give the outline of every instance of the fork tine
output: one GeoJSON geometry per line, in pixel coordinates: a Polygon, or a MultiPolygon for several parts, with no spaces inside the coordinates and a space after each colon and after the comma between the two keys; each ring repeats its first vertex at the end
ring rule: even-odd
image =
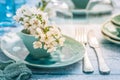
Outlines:
{"type": "Polygon", "coordinates": [[[79,27],[78,30],[79,41],[82,43],[83,42],[82,35],[81,27],[79,27]]]}
{"type": "Polygon", "coordinates": [[[84,29],[85,28],[81,27],[81,40],[83,44],[84,42],[84,29]]]}
{"type": "Polygon", "coordinates": [[[75,39],[78,40],[78,31],[76,27],[75,30],[75,39]]]}
{"type": "Polygon", "coordinates": [[[84,39],[85,43],[84,41],[85,45],[87,42],[87,29],[88,28],[84,27],[84,39]]]}
{"type": "Polygon", "coordinates": [[[78,29],[80,28],[77,28],[77,31],[78,41],[80,41],[79,34],[79,30],[78,29]]]}
{"type": "Polygon", "coordinates": [[[85,33],[85,29],[82,27],[79,27],[75,28],[75,39],[82,43],[84,43],[85,37],[86,36],[85,33]]]}
{"type": "Polygon", "coordinates": [[[79,36],[78,31],[78,27],[76,27],[75,30],[75,38],[78,42],[79,40],[79,36]]]}
{"type": "Polygon", "coordinates": [[[76,32],[76,36],[77,40],[78,40],[83,43],[87,42],[86,39],[87,41],[86,36],[86,31],[85,27],[77,27],[76,32]]]}
{"type": "Polygon", "coordinates": [[[78,26],[77,30],[78,36],[78,41],[81,42],[80,33],[80,28],[78,26]]]}

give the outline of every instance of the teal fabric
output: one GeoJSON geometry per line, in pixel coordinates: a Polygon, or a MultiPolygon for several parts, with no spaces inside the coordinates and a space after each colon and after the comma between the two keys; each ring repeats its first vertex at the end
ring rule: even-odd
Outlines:
{"type": "Polygon", "coordinates": [[[31,77],[32,73],[30,69],[26,67],[26,65],[20,62],[15,62],[11,60],[9,61],[1,61],[0,59],[0,80],[27,80],[31,77]]]}

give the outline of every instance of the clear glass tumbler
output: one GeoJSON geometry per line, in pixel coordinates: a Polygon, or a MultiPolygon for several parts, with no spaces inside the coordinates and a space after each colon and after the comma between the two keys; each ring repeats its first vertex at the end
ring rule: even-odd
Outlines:
{"type": "Polygon", "coordinates": [[[0,36],[7,32],[9,32],[11,29],[12,28],[16,27],[15,21],[13,19],[13,15],[14,17],[17,8],[21,6],[20,5],[24,4],[25,2],[25,0],[0,0],[0,36]]]}

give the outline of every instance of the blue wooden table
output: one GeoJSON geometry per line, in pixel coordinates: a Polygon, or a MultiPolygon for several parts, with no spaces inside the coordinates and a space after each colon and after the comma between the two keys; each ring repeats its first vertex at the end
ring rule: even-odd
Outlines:
{"type": "MultiPolygon", "coordinates": [[[[85,25],[80,23],[75,24],[71,23],[73,24],[65,24],[59,25],[63,32],[65,34],[74,38],[74,31],[75,27],[82,26],[88,26],[89,29],[93,29],[96,30],[96,34],[100,36],[97,36],[98,39],[101,45],[102,50],[103,52],[103,56],[106,62],[110,68],[111,69],[111,73],[108,75],[102,75],[99,73],[97,60],[96,57],[94,50],[88,46],[88,51],[89,57],[91,61],[94,68],[94,73],[88,74],[83,73],[82,68],[82,61],[80,61],[74,64],[64,67],[59,68],[47,69],[40,68],[38,69],[34,68],[34,70],[32,67],[33,74],[30,80],[120,80],[120,45],[112,43],[104,39],[102,35],[101,36],[100,25],[98,24],[89,24],[85,25]]],[[[5,56],[1,51],[0,54],[0,59],[4,60],[8,60],[9,58],[5,56]]]]}
{"type": "MultiPolygon", "coordinates": [[[[101,75],[99,72],[98,68],[98,64],[96,56],[94,50],[88,46],[88,52],[90,60],[91,61],[94,68],[94,73],[88,74],[83,73],[82,68],[82,61],[80,61],[71,65],[64,67],[59,68],[47,69],[40,68],[34,69],[32,67],[33,74],[30,80],[120,80],[120,45],[112,43],[104,39],[102,35],[101,36],[101,32],[100,30],[101,24],[87,24],[87,25],[83,23],[79,23],[81,22],[79,20],[75,20],[72,22],[68,20],[64,21],[65,20],[61,20],[62,21],[59,25],[63,32],[65,34],[74,38],[75,37],[74,32],[75,27],[82,26],[88,26],[89,29],[93,29],[95,30],[97,35],[98,35],[97,37],[101,45],[102,50],[103,54],[103,56],[106,62],[110,68],[111,69],[111,73],[108,75],[101,75]]],[[[0,59],[4,60],[8,60],[9,58],[3,54],[1,50],[0,53],[0,59]]],[[[59,19],[58,22],[59,23],[60,20],[59,19]]],[[[96,23],[95,21],[94,23],[96,23]]]]}
{"type": "MultiPolygon", "coordinates": [[[[102,27],[98,24],[93,25],[89,24],[89,29],[93,29],[96,30],[96,35],[100,35],[98,36],[97,37],[101,45],[102,50],[103,54],[103,56],[106,62],[110,68],[111,69],[111,73],[108,75],[102,75],[99,73],[97,60],[96,57],[94,50],[88,46],[89,57],[95,70],[94,73],[90,74],[86,74],[82,72],[82,61],[69,66],[63,67],[64,68],[50,69],[40,69],[40,74],[37,75],[37,74],[33,76],[33,78],[36,77],[34,78],[45,80],[119,80],[120,78],[120,66],[119,68],[120,64],[120,45],[115,44],[108,41],[104,39],[102,35],[101,34],[100,27],[102,27]],[[40,75],[41,74],[43,75],[40,75]]],[[[74,38],[74,33],[73,31],[75,27],[82,26],[86,26],[88,25],[84,25],[78,24],[74,25],[74,28],[72,24],[63,24],[61,28],[63,31],[63,33],[74,38]],[[68,27],[66,27],[64,26],[68,26],[68,27]],[[69,26],[69,29],[68,28],[69,26]],[[70,34],[67,34],[68,33],[70,34]]]]}

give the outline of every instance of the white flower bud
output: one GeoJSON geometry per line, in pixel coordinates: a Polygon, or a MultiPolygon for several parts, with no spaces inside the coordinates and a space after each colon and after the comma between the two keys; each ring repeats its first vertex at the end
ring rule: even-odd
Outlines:
{"type": "Polygon", "coordinates": [[[42,48],[42,43],[39,41],[35,41],[33,44],[35,49],[40,48],[42,48]]]}

